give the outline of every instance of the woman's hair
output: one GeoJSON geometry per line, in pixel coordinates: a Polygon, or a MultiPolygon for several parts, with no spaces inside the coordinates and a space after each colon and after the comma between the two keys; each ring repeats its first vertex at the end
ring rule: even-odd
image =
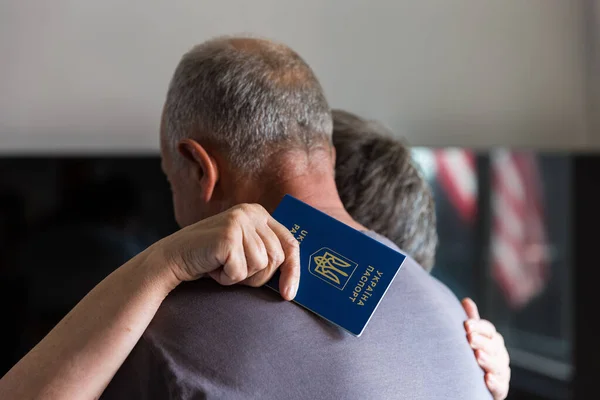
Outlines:
{"type": "Polygon", "coordinates": [[[393,138],[389,130],[377,122],[365,120],[353,114],[339,110],[333,110],[333,142],[336,152],[336,185],[344,205],[353,218],[361,224],[393,241],[397,246],[410,255],[428,272],[433,268],[437,243],[435,207],[431,190],[412,159],[410,151],[401,141],[393,138]]]}

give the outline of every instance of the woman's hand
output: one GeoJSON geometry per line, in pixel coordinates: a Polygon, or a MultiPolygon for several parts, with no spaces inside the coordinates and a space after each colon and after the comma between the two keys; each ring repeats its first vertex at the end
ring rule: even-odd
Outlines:
{"type": "Polygon", "coordinates": [[[469,343],[474,350],[477,361],[480,366],[485,372],[485,381],[488,388],[492,394],[495,400],[504,400],[508,394],[511,372],[509,355],[503,339],[502,335],[496,331],[495,326],[489,321],[480,319],[477,307],[473,300],[466,298],[461,302],[467,314],[468,318],[465,322],[465,327],[469,343]]]}
{"type": "Polygon", "coordinates": [[[241,204],[224,212],[191,225],[158,242],[152,246],[152,254],[158,255],[171,269],[178,282],[194,280],[203,276],[208,275],[224,286],[239,283],[256,287],[261,286],[267,282],[279,267],[281,273],[280,282],[280,292],[285,299],[292,300],[296,294],[300,277],[299,244],[287,228],[275,220],[262,206],[254,204],[241,204]]]}

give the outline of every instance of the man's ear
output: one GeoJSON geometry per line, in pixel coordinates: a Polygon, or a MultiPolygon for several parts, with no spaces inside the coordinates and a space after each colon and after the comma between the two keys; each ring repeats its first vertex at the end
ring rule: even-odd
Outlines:
{"type": "Polygon", "coordinates": [[[192,139],[184,139],[178,143],[178,150],[181,155],[190,165],[193,180],[199,185],[202,193],[202,199],[206,202],[210,201],[219,178],[218,166],[214,158],[209,155],[205,148],[196,141],[192,139]]]}

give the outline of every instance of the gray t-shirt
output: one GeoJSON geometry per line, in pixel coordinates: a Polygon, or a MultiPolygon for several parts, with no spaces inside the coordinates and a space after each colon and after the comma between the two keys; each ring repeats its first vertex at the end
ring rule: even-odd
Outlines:
{"type": "MultiPolygon", "coordinates": [[[[467,318],[458,300],[444,285],[428,274],[412,259],[408,257],[361,338],[353,337],[295,304],[283,301],[278,294],[266,288],[255,289],[241,286],[223,287],[208,279],[183,284],[169,295],[146,331],[103,395],[103,399],[291,399],[395,399],[426,400],[439,399],[482,400],[492,399],[484,383],[484,376],[467,341],[463,321],[467,318]]],[[[385,238],[375,237],[389,246],[397,248],[385,238]]]]}

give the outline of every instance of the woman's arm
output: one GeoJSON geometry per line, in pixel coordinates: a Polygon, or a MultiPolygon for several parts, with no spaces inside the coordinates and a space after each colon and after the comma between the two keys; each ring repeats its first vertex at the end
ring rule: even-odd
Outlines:
{"type": "Polygon", "coordinates": [[[99,397],[144,332],[166,295],[183,280],[192,280],[209,273],[221,284],[245,283],[255,287],[264,284],[279,266],[281,271],[280,290],[288,301],[294,297],[299,278],[299,255],[297,242],[287,229],[272,219],[265,210],[258,206],[241,206],[202,221],[179,231],[155,244],[116,270],[99,284],[32,350],[0,380],[0,399],[94,399],[99,397]]]}

